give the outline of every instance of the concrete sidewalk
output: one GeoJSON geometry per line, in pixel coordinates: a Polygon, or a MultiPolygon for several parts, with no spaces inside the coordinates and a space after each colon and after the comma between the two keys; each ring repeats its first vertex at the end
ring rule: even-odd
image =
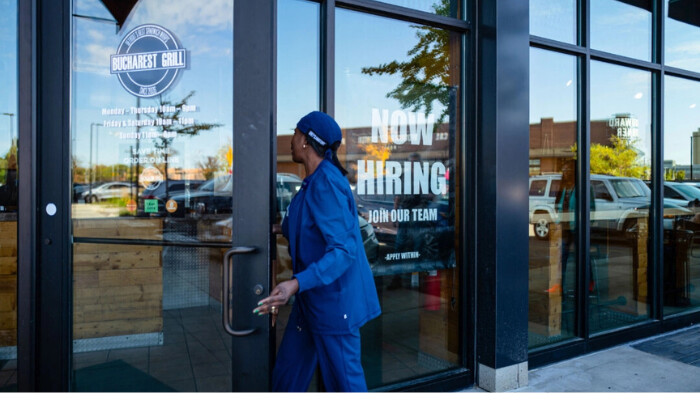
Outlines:
{"type": "MultiPolygon", "coordinates": [[[[700,392],[700,324],[694,326],[656,336],[556,363],[529,371],[529,382],[527,386],[510,392],[700,392]]],[[[484,391],[477,388],[464,391],[484,391]]]]}

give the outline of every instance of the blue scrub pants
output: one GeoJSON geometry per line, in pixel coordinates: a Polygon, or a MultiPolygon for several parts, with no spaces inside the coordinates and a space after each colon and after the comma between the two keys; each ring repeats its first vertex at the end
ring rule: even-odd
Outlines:
{"type": "Polygon", "coordinates": [[[317,366],[319,365],[326,392],[366,392],[367,388],[361,361],[361,347],[359,329],[350,334],[334,335],[325,335],[312,333],[295,307],[292,311],[278,354],[272,377],[272,391],[277,392],[306,392],[309,386],[317,366]]]}

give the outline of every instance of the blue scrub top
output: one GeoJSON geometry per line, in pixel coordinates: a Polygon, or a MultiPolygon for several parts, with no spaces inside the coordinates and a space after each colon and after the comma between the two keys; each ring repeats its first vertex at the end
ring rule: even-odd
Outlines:
{"type": "Polygon", "coordinates": [[[283,235],[288,239],[295,277],[299,283],[295,304],[311,331],[320,334],[341,334],[354,333],[368,321],[380,315],[381,311],[373,278],[365,252],[360,232],[355,202],[348,182],[335,165],[324,158],[314,173],[305,179],[300,190],[292,201],[282,225],[283,235]]]}

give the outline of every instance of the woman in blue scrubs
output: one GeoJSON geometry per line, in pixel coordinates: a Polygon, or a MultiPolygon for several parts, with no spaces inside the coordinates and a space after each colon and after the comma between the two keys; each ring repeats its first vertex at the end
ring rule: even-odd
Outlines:
{"type": "Polygon", "coordinates": [[[360,327],[381,313],[374,281],[365,253],[359,227],[356,206],[344,169],[339,162],[336,153],[342,139],[341,129],[333,118],[322,112],[314,111],[303,117],[297,124],[291,145],[293,161],[304,165],[307,177],[290,205],[282,225],[283,235],[288,239],[294,274],[292,279],[276,286],[268,297],[260,301],[253,314],[276,314],[278,307],[286,304],[292,295],[296,295],[289,321],[278,354],[273,373],[273,391],[288,392],[306,392],[318,364],[326,390],[336,392],[361,392],[367,389],[361,362],[360,327]]]}

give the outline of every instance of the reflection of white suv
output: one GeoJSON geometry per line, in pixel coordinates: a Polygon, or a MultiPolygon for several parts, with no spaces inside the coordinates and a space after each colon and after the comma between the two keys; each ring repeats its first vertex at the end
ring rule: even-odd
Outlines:
{"type": "MultiPolygon", "coordinates": [[[[635,178],[600,175],[591,175],[591,191],[595,198],[595,208],[591,216],[591,227],[609,230],[624,231],[631,230],[635,226],[637,218],[648,214],[650,203],[650,193],[641,180],[635,178]]],[[[533,225],[535,236],[540,239],[548,239],[551,222],[559,220],[556,209],[555,199],[558,193],[561,177],[560,173],[530,177],[529,202],[530,221],[533,225]]],[[[689,210],[665,201],[664,206],[664,215],[684,215],[691,214],[689,210]],[[673,212],[668,208],[674,208],[673,212]]]]}

